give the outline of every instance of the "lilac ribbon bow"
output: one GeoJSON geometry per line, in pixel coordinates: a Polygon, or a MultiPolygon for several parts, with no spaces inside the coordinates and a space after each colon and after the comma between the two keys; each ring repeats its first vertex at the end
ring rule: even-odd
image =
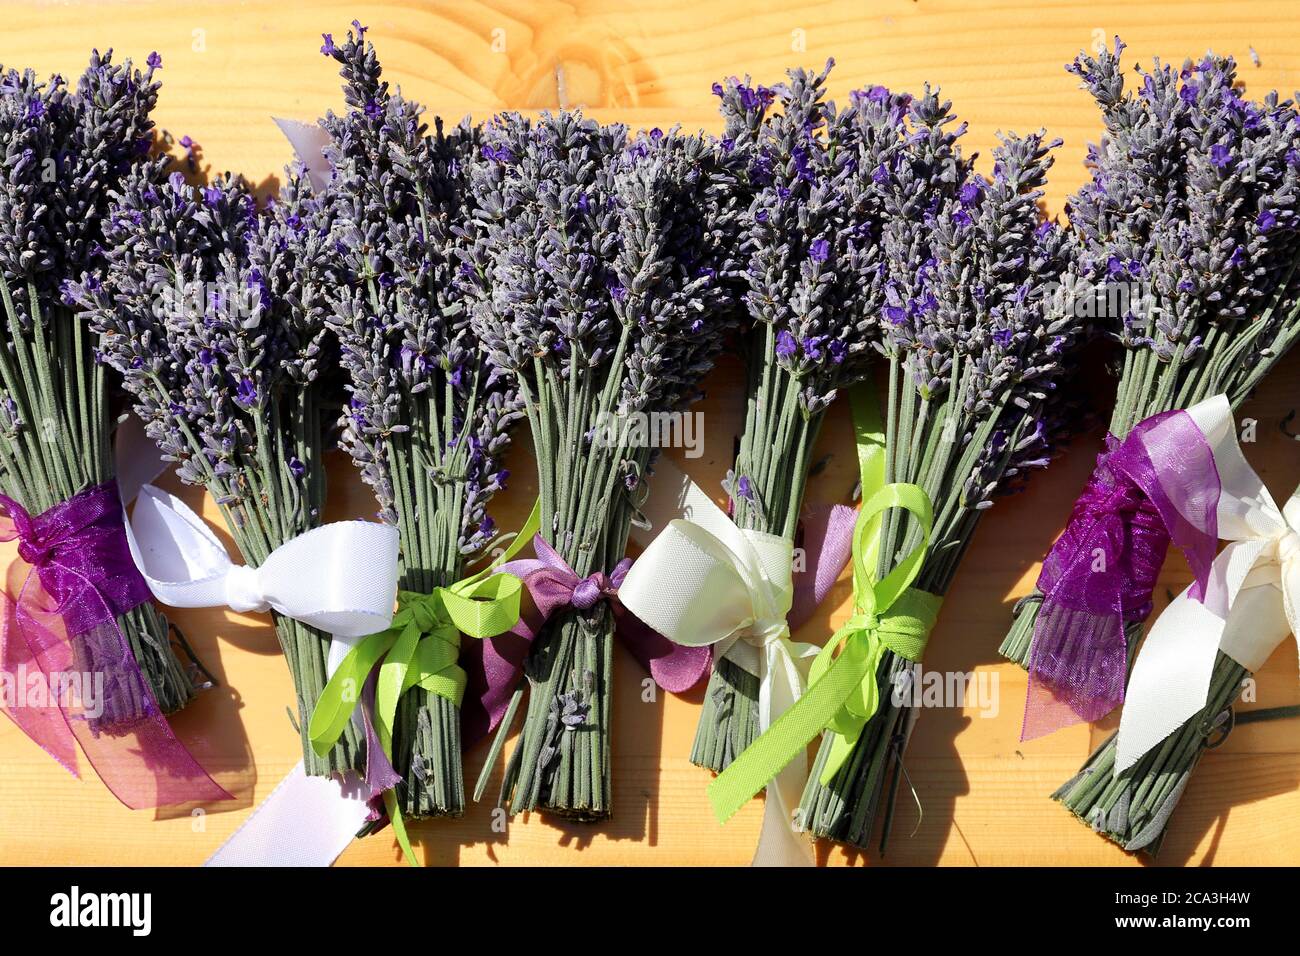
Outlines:
{"type": "Polygon", "coordinates": [[[0,495],[0,541],[18,540],[19,558],[9,566],[0,617],[0,668],[12,675],[18,694],[5,712],[24,732],[75,776],[77,743],[104,783],[125,806],[135,809],[187,802],[230,798],[174,736],[115,618],[150,599],[150,591],[131,558],[124,530],[124,511],[115,481],[92,487],[34,517],[10,498],[0,495]],[[37,701],[24,697],[33,679],[43,680],[49,692],[37,701]],[[102,683],[97,693],[87,695],[86,682],[102,683]],[[94,701],[102,710],[86,709],[94,701]]]}
{"type": "Polygon", "coordinates": [[[604,599],[612,599],[619,638],[662,688],[674,694],[691,688],[708,672],[711,658],[708,648],[689,648],[676,645],[641,622],[617,604],[617,591],[633,562],[624,557],[608,575],[600,570],[582,578],[539,534],[532,539],[536,558],[507,562],[497,570],[518,576],[528,589],[536,610],[522,614],[519,623],[511,632],[492,638],[469,642],[463,649],[460,663],[467,673],[467,687],[462,706],[462,733],[466,748],[489,733],[503,715],[517,683],[531,642],[554,613],[569,606],[585,611],[604,599]]]}
{"type": "Polygon", "coordinates": [[[1128,660],[1124,625],[1145,619],[1151,612],[1153,590],[1171,540],[1182,549],[1194,573],[1193,596],[1201,600],[1215,554],[1220,483],[1212,448],[1189,414],[1180,409],[1150,417],[1136,426],[1122,443],[1111,434],[1063,532],[1046,558],[1037,585],[1044,596],[1035,624],[1028,669],[1030,679],[1021,739],[1032,739],[1079,721],[1097,721],[1123,702],[1128,660]]]}

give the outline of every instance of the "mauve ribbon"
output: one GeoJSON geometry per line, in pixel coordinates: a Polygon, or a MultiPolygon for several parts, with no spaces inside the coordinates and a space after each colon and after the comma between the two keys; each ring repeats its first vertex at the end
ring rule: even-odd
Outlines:
{"type": "Polygon", "coordinates": [[[1182,549],[1195,576],[1191,595],[1201,600],[1215,554],[1220,483],[1211,447],[1189,414],[1178,409],[1148,418],[1136,426],[1123,442],[1107,434],[1106,447],[1076,504],[1066,527],[1045,560],[1037,585],[1044,596],[1035,624],[1029,664],[1029,684],[1021,740],[1033,739],[1080,721],[1097,721],[1123,702],[1128,663],[1125,624],[1145,619],[1151,612],[1153,590],[1171,540],[1182,549]]]}
{"type": "Polygon", "coordinates": [[[833,505],[812,505],[805,507],[801,519],[801,543],[806,561],[806,569],[793,575],[794,587],[792,606],[787,618],[791,631],[796,631],[809,620],[817,608],[826,598],[850,560],[852,552],[852,541],[857,512],[855,508],[837,504],[833,505]]]}
{"type": "MultiPolygon", "coordinates": [[[[532,641],[550,615],[566,605],[587,609],[606,596],[614,599],[632,561],[622,559],[609,576],[599,571],[583,580],[552,547],[538,534],[533,541],[537,558],[506,563],[498,570],[519,576],[528,588],[537,610],[524,613],[514,631],[484,640],[466,642],[460,662],[467,674],[467,686],[462,708],[462,733],[466,749],[490,733],[502,717],[512,695],[532,641]]],[[[843,505],[806,509],[803,521],[803,539],[808,568],[795,576],[794,604],[788,617],[792,630],[808,620],[829,592],[849,560],[856,510],[843,505]]],[[[613,601],[618,636],[662,689],[679,694],[696,685],[711,669],[711,653],[709,647],[685,647],[671,642],[613,601]]]]}
{"type": "Polygon", "coordinates": [[[123,507],[116,484],[111,481],[86,490],[35,517],[16,502],[0,494],[0,541],[18,540],[19,559],[10,564],[0,610],[0,667],[14,683],[14,701],[3,709],[21,729],[76,776],[76,743],[114,796],[133,809],[196,801],[227,799],[231,796],[212,780],[173,734],[115,618],[150,599],[150,592],[132,560],[125,535],[123,507]],[[103,711],[87,712],[88,694],[66,692],[75,674],[80,680],[102,678],[102,692],[94,694],[103,711]],[[36,673],[50,692],[42,703],[26,699],[36,673]]]}
{"type": "MultiPolygon", "coordinates": [[[[491,638],[467,642],[460,661],[468,677],[462,708],[462,732],[466,748],[488,734],[501,719],[517,684],[530,644],[553,613],[568,606],[586,610],[605,598],[616,598],[617,590],[631,565],[630,559],[622,559],[609,575],[598,571],[582,579],[559,554],[538,534],[532,539],[536,558],[506,562],[497,571],[517,575],[528,589],[536,609],[522,613],[519,623],[511,632],[491,638]]],[[[711,662],[708,648],[685,648],[668,641],[621,608],[615,599],[613,606],[620,640],[663,689],[676,693],[689,689],[707,673],[711,662]]]]}

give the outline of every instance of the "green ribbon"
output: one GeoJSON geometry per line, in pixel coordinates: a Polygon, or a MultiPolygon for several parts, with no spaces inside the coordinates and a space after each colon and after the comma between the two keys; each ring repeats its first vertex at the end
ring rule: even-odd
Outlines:
{"type": "MultiPolygon", "coordinates": [[[[509,573],[494,573],[500,565],[512,559],[530,541],[540,526],[540,502],[536,502],[528,519],[507,550],[481,571],[447,587],[438,587],[428,594],[399,591],[397,610],[388,629],[364,638],[349,652],[325,686],[310,717],[308,732],[314,752],[324,757],[336,743],[359,702],[363,685],[377,664],[374,725],[385,755],[391,760],[397,705],[403,695],[418,685],[460,706],[466,683],[466,673],[458,664],[461,633],[483,640],[509,631],[519,620],[523,582],[509,573]]],[[[410,865],[417,865],[393,790],[384,792],[384,801],[398,841],[410,865]]]]}
{"type": "Polygon", "coordinates": [[[911,587],[927,556],[933,520],[933,505],[922,487],[905,483],[885,484],[884,439],[878,409],[868,382],[850,392],[864,502],[855,522],[852,550],[854,613],[814,659],[806,692],[714,780],[707,791],[717,819],[724,823],[825,730],[835,734],[821,780],[828,782],[852,750],[864,727],[879,707],[878,666],[886,649],[912,661],[919,660],[939,609],[941,597],[911,587]],[[922,539],[880,582],[875,580],[883,515],[892,508],[902,508],[916,517],[922,539]]]}

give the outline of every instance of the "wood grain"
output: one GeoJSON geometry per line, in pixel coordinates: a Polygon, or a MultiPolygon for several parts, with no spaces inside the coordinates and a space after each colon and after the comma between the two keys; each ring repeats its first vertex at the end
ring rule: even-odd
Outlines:
{"type": "MultiPolygon", "coordinates": [[[[444,117],[581,105],[603,120],[717,129],[710,85],[722,76],[747,73],[771,83],[788,67],[836,59],[833,94],[874,82],[908,90],[938,83],[970,125],[967,148],[987,155],[999,131],[1045,127],[1064,139],[1045,202],[1053,214],[1085,176],[1080,160],[1099,123],[1088,98],[1061,68],[1080,49],[1119,32],[1129,45],[1128,61],[1181,60],[1209,49],[1236,54],[1251,92],[1300,87],[1300,22],[1292,2],[1109,2],[909,0],[798,3],[791,0],[496,2],[317,3],[308,8],[260,2],[3,4],[0,63],[76,75],[93,45],[140,59],[157,49],[165,60],[159,124],[199,141],[209,169],[235,169],[272,190],[290,156],[270,117],[311,118],[341,105],[334,65],[319,54],[321,32],[343,33],[354,15],[369,27],[391,81],[444,117]]],[[[977,865],[1137,863],[1081,826],[1045,796],[1074,771],[1103,731],[1079,727],[1022,746],[1018,740],[1024,673],[995,661],[1012,602],[1031,587],[1040,558],[1062,525],[1099,444],[1097,432],[1081,437],[1025,494],[999,504],[985,519],[948,600],[924,665],[939,670],[971,670],[998,678],[998,712],[934,708],[923,714],[906,762],[925,815],[904,804],[886,860],[822,847],[826,862],[977,865]]],[[[264,618],[200,611],[173,615],[221,682],[174,721],[178,734],[238,797],[228,806],[136,813],[125,810],[93,779],[73,780],[7,722],[0,722],[0,863],[195,864],[209,856],[295,763],[298,744],[284,707],[291,697],[287,672],[264,618]]],[[[713,822],[703,794],[709,776],[686,762],[699,707],[698,694],[643,702],[637,666],[620,652],[615,675],[615,820],[601,827],[568,827],[532,816],[495,829],[490,806],[476,805],[464,819],[417,826],[418,849],[430,864],[745,864],[751,855],[762,809],[756,801],[723,829],[713,822]]],[[[1204,760],[1178,811],[1160,863],[1283,864],[1300,862],[1300,754],[1294,721],[1244,727],[1204,760]]],[[[1248,453],[1276,494],[1287,495],[1300,470],[1300,446],[1281,429],[1298,403],[1299,353],[1281,364],[1241,415],[1259,420],[1259,441],[1248,453]]],[[[707,381],[705,456],[678,463],[716,494],[740,419],[740,367],[728,360],[707,381]]],[[[809,491],[812,500],[843,500],[852,484],[851,430],[841,408],[824,431],[821,450],[833,458],[809,491]]],[[[1287,644],[1258,677],[1261,705],[1298,701],[1295,645],[1287,644]]],[[[374,509],[345,459],[331,461],[331,518],[368,516],[374,509]]],[[[509,466],[517,481],[494,510],[503,525],[521,520],[535,490],[528,447],[518,447],[509,466]]],[[[344,866],[400,863],[389,838],[355,842],[340,861],[344,866]]],[[[849,613],[844,582],[833,602],[797,636],[819,642],[849,613]]],[[[1159,604],[1188,581],[1186,567],[1172,559],[1162,579],[1159,604]]],[[[182,493],[219,528],[220,517],[194,488],[182,493]]],[[[476,776],[482,752],[471,755],[466,773],[476,776]]],[[[1111,385],[1091,384],[1103,404],[1111,385]]]]}

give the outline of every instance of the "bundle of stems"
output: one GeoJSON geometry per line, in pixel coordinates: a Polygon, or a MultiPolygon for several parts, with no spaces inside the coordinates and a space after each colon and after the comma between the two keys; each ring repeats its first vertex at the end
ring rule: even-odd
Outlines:
{"type": "MultiPolygon", "coordinates": [[[[1209,56],[1178,71],[1156,64],[1137,93],[1125,93],[1119,58],[1124,46],[1116,37],[1115,51],[1080,57],[1071,66],[1102,109],[1107,136],[1089,151],[1093,178],[1069,202],[1071,236],[1079,251],[1074,272],[1080,285],[1096,292],[1089,315],[1122,346],[1118,388],[1109,432],[1120,441],[1143,419],[1224,393],[1236,408],[1300,336],[1300,313],[1296,307],[1300,234],[1297,192],[1300,187],[1300,147],[1295,106],[1271,93],[1258,103],[1245,101],[1237,90],[1233,59],[1209,56]]],[[[1028,667],[1042,593],[1036,591],[1017,604],[1014,623],[999,649],[1005,658],[1028,667]]],[[[1143,631],[1143,617],[1124,622],[1130,658],[1143,631]]]]}
{"type": "MultiPolygon", "coordinates": [[[[1120,775],[1113,773],[1117,735],[1113,734],[1091,755],[1080,773],[1052,794],[1076,816],[1128,851],[1157,854],[1168,822],[1208,742],[1231,709],[1235,697],[1250,673],[1232,658],[1220,652],[1216,657],[1207,707],[1120,775]]],[[[1209,368],[1199,368],[1187,375],[1175,404],[1169,405],[1163,386],[1143,408],[1140,394],[1119,399],[1111,431],[1120,437],[1143,419],[1169,408],[1186,408],[1214,395],[1225,394],[1234,408],[1246,399],[1279,357],[1287,351],[1300,333],[1300,289],[1289,273],[1262,314],[1209,368]],[[1261,347],[1241,343],[1258,338],[1267,344],[1261,347]]],[[[1019,612],[1015,626],[1004,642],[1002,653],[1025,665],[1033,638],[1034,604],[1019,612]]],[[[1125,629],[1130,667],[1144,629],[1144,620],[1128,621],[1125,629]]],[[[1161,374],[1176,375],[1171,362],[1161,374]]]]}
{"type": "MultiPolygon", "coordinates": [[[[748,334],[750,353],[747,369],[747,417],[738,452],[735,472],[745,480],[733,479],[733,518],[739,527],[783,536],[793,541],[814,446],[824,418],[824,409],[805,415],[798,406],[799,379],[795,373],[776,364],[775,326],[763,322],[748,334]]],[[[715,661],[690,757],[692,763],[721,773],[759,734],[759,677],[726,658],[715,661]]]]}
{"type": "MultiPolygon", "coordinates": [[[[49,510],[80,492],[114,479],[115,471],[111,442],[112,425],[105,370],[95,359],[91,333],[68,307],[44,302],[44,313],[34,286],[29,286],[29,301],[36,303],[30,328],[24,331],[7,281],[0,276],[0,294],[7,323],[0,348],[0,378],[4,382],[5,404],[0,413],[0,490],[33,515],[49,510]]],[[[166,619],[148,602],[120,615],[116,621],[162,713],[178,711],[195,693],[195,683],[172,651],[166,619]]],[[[116,659],[115,648],[98,648],[92,635],[77,635],[70,638],[78,668],[85,673],[103,674],[113,682],[103,689],[103,713],[86,717],[96,732],[128,733],[138,719],[151,714],[151,705],[141,697],[139,682],[119,679],[120,667],[99,665],[100,654],[116,659]]]]}
{"type": "MultiPolygon", "coordinates": [[[[998,494],[1018,488],[1031,470],[1044,466],[1067,425],[1068,396],[1060,386],[1069,378],[1070,360],[1084,337],[1083,325],[1053,288],[1070,256],[1059,227],[1039,221],[1036,205],[1054,147],[1039,134],[1005,137],[994,151],[994,177],[990,182],[970,172],[955,199],[923,221],[891,224],[885,242],[894,280],[882,346],[888,369],[885,427],[885,481],[920,485],[934,505],[929,551],[913,587],[941,596],[946,594],[981,516],[998,494]]],[[[801,802],[799,821],[815,836],[866,848],[883,807],[882,850],[890,829],[906,745],[919,711],[912,690],[917,664],[886,650],[878,668],[879,704],[842,766],[823,784],[834,732],[825,735],[801,802]]],[[[877,581],[920,542],[921,529],[892,510],[881,519],[877,581]]]]}
{"type": "MultiPolygon", "coordinates": [[[[114,426],[108,372],[96,359],[94,336],[63,299],[61,285],[99,263],[100,223],[107,210],[110,192],[142,158],[139,147],[153,136],[152,112],[160,85],[152,77],[160,61],[152,54],[146,71],[133,70],[131,63],[113,64],[111,52],[94,55],[74,91],[58,76],[43,84],[30,72],[9,71],[0,85],[0,150],[7,158],[0,166],[0,300],[4,308],[0,334],[0,490],[34,516],[116,476],[111,437],[114,426]]],[[[195,683],[172,651],[167,621],[148,603],[119,616],[117,623],[163,714],[178,710],[194,695],[195,683]]],[[[93,636],[80,635],[70,638],[79,670],[106,675],[102,714],[86,716],[95,732],[126,733],[153,709],[136,682],[121,679],[119,668],[99,664],[105,653],[115,656],[115,649],[96,647],[93,636]]]]}
{"type": "MultiPolygon", "coordinates": [[[[464,124],[447,133],[438,118],[430,135],[418,106],[388,88],[374,49],[359,30],[342,43],[327,46],[340,64],[348,110],[342,116],[328,115],[322,123],[331,140],[324,153],[331,170],[328,188],[343,279],[331,293],[330,327],[340,341],[350,396],[342,441],[381,505],[381,519],[399,528],[400,545],[399,591],[423,595],[461,580],[467,562],[483,554],[497,538],[486,504],[506,484],[507,472],[497,466],[509,446],[508,427],[522,416],[515,396],[484,362],[469,323],[457,249],[472,236],[468,191],[471,167],[482,161],[477,130],[464,124]]],[[[393,767],[403,779],[395,794],[404,816],[461,816],[465,805],[458,703],[417,684],[400,699],[393,735],[393,767]]]]}
{"type": "MultiPolygon", "coordinates": [[[[733,78],[714,88],[721,99],[727,138],[749,157],[744,186],[754,194],[743,219],[743,249],[749,260],[742,290],[749,315],[746,420],[734,469],[727,482],[735,522],[743,528],[795,538],[812,452],[826,410],[838,391],[861,380],[867,371],[888,278],[881,246],[885,225],[890,219],[918,217],[952,195],[964,169],[956,142],[963,132],[946,102],[928,88],[920,98],[875,87],[852,93],[848,109],[838,110],[824,98],[830,63],[820,74],[791,70],[788,83],[766,88],[733,78]]],[[[715,661],[691,755],[692,762],[719,773],[759,735],[759,678],[725,656],[715,661]]]]}
{"type": "Polygon", "coordinates": [[[1231,708],[1250,672],[1224,653],[1217,654],[1205,708],[1118,776],[1114,771],[1117,734],[1112,734],[1091,756],[1079,773],[1051,795],[1085,823],[1129,852],[1144,851],[1154,856],[1159,850],[1171,816],[1197,764],[1218,733],[1230,730],[1231,708]]]}
{"type": "MultiPolygon", "coordinates": [[[[473,170],[476,216],[481,232],[466,255],[466,264],[483,282],[473,324],[491,359],[516,381],[531,428],[538,466],[542,535],[580,577],[611,573],[623,558],[632,522],[645,495],[647,470],[654,454],[647,419],[663,420],[689,403],[733,323],[734,310],[727,295],[737,206],[727,150],[714,139],[655,130],[632,137],[621,126],[602,126],[567,111],[532,123],[516,114],[501,116],[484,128],[483,154],[491,161],[473,170]]],[[[568,606],[549,620],[534,641],[524,667],[529,693],[523,732],[505,768],[501,799],[513,811],[543,809],[580,820],[598,820],[610,815],[610,688],[614,618],[607,600],[583,609],[568,606]]],[[[497,737],[508,732],[525,690],[519,686],[497,737]]]]}
{"type": "MultiPolygon", "coordinates": [[[[275,548],[320,523],[326,493],[323,457],[337,422],[341,391],[335,355],[324,336],[322,289],[330,262],[328,211],[292,171],[277,201],[261,212],[248,185],[226,174],[200,190],[190,186],[160,158],[130,176],[116,195],[105,235],[104,267],[69,289],[98,335],[102,359],[120,373],[145,428],[184,481],[208,488],[246,564],[259,566],[275,548]]],[[[329,635],[272,611],[276,632],[294,681],[298,717],[290,716],[301,736],[306,770],[315,776],[362,767],[365,747],[352,725],[326,757],[316,756],[307,735],[308,718],[325,684],[329,635]]]]}

